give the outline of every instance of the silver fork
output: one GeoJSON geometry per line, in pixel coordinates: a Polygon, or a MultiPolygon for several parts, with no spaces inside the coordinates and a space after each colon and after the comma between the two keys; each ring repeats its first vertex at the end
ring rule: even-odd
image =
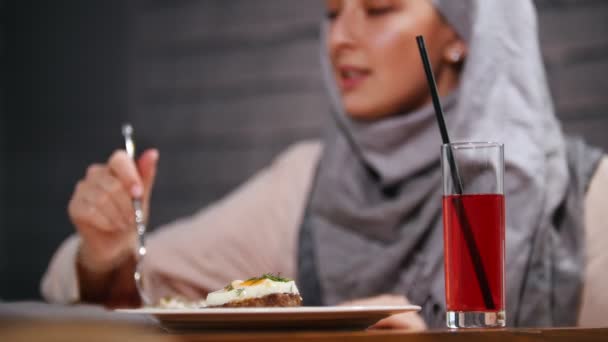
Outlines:
{"type": "MultiPolygon", "coordinates": [[[[146,225],[144,219],[144,214],[141,199],[133,198],[132,201],[138,238],[136,267],[134,273],[134,279],[138,293],[144,305],[150,305],[151,302],[144,291],[142,274],[143,260],[146,254],[145,239],[146,225]]],[[[132,160],[135,160],[135,146],[133,138],[133,128],[128,122],[122,125],[122,132],[125,142],[125,148],[128,155],[132,160]]]]}

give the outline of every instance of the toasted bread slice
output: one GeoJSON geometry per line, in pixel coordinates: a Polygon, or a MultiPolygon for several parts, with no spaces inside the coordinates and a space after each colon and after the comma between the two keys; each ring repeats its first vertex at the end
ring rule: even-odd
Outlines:
{"type": "Polygon", "coordinates": [[[225,308],[248,307],[296,307],[301,306],[302,302],[301,296],[297,294],[283,293],[274,293],[262,297],[256,298],[250,298],[241,300],[237,300],[229,302],[225,304],[216,306],[208,306],[211,308],[225,308]]]}

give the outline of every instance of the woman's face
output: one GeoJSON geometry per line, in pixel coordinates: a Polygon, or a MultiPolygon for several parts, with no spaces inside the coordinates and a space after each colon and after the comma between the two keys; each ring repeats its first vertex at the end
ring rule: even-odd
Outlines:
{"type": "Polygon", "coordinates": [[[327,11],[330,24],[328,32],[327,43],[334,74],[347,113],[357,119],[374,119],[418,108],[431,100],[415,37],[419,35],[424,35],[428,54],[433,66],[439,90],[443,95],[453,88],[457,82],[459,58],[455,58],[456,54],[455,49],[460,49],[459,56],[464,54],[464,46],[450,26],[446,24],[429,0],[327,0],[327,11]]]}

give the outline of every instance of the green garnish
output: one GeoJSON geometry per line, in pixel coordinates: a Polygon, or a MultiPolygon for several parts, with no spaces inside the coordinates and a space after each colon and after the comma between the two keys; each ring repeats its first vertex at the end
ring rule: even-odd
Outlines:
{"type": "MultiPolygon", "coordinates": [[[[259,277],[253,277],[246,280],[243,282],[255,282],[260,281],[266,279],[273,281],[280,282],[288,282],[293,281],[293,279],[281,277],[280,275],[281,274],[275,275],[271,273],[266,273],[259,277]]],[[[232,284],[233,283],[226,285],[224,288],[225,291],[231,291],[235,290],[232,284]]],[[[241,292],[238,292],[240,289],[236,291],[239,296],[241,292]]]]}
{"type": "Polygon", "coordinates": [[[279,275],[274,275],[270,273],[266,273],[259,277],[255,277],[245,280],[248,281],[257,281],[261,280],[266,279],[273,281],[280,282],[288,282],[292,281],[292,279],[281,277],[279,273],[279,275]]]}
{"type": "Polygon", "coordinates": [[[244,291],[245,290],[241,288],[236,290],[236,294],[237,296],[241,296],[244,291]]]}

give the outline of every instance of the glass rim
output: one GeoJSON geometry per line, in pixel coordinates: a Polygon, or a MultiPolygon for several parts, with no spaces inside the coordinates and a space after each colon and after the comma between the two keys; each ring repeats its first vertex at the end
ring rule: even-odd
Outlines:
{"type": "Polygon", "coordinates": [[[474,141],[468,142],[453,142],[449,144],[442,144],[443,149],[449,146],[455,149],[472,149],[491,148],[493,147],[504,148],[504,144],[499,142],[489,141],[474,141]]]}

